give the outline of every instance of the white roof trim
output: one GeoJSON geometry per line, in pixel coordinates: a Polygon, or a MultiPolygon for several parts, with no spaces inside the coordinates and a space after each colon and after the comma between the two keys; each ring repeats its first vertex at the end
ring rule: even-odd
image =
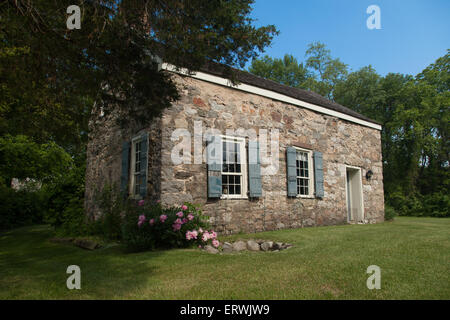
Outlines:
{"type": "Polygon", "coordinates": [[[310,103],[278,93],[273,91],[242,83],[234,86],[229,79],[202,72],[189,73],[186,69],[177,70],[175,66],[164,62],[161,69],[189,76],[193,78],[213,83],[262,96],[308,109],[324,114],[332,116],[378,130],[382,130],[382,126],[378,124],[363,120],[350,115],[333,110],[314,104],[310,103]]]}

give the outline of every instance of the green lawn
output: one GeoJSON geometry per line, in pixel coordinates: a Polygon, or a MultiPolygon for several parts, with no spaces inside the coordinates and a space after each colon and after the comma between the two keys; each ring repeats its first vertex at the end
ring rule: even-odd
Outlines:
{"type": "Polygon", "coordinates": [[[294,247],[281,252],[259,253],[248,252],[229,255],[211,255],[196,249],[185,249],[127,254],[120,245],[93,251],[86,251],[70,245],[57,244],[49,242],[52,232],[48,226],[36,226],[17,229],[0,235],[0,299],[450,299],[450,219],[424,218],[397,218],[395,222],[389,222],[373,225],[352,225],[298,229],[234,236],[227,239],[246,238],[261,238],[293,243],[294,247]],[[81,290],[67,290],[66,285],[66,267],[73,264],[81,267],[81,290]],[[367,277],[366,270],[369,265],[378,265],[381,269],[381,290],[368,290],[366,286],[367,277]]]}

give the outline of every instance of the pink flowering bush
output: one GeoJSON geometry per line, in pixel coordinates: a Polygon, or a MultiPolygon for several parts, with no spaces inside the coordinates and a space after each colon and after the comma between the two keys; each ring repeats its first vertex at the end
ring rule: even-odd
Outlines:
{"type": "Polygon", "coordinates": [[[218,247],[217,234],[213,231],[208,231],[209,226],[207,222],[208,218],[201,213],[197,206],[187,203],[174,207],[164,207],[158,202],[149,202],[140,200],[136,206],[130,207],[127,211],[125,221],[123,228],[123,239],[127,247],[135,251],[148,250],[152,250],[160,248],[185,247],[196,245],[202,246],[209,244],[218,247]]]}
{"type": "Polygon", "coordinates": [[[220,243],[217,239],[217,235],[216,232],[212,231],[204,230],[201,228],[192,230],[188,230],[185,235],[186,239],[187,240],[201,248],[209,244],[216,248],[220,247],[220,243]]]}

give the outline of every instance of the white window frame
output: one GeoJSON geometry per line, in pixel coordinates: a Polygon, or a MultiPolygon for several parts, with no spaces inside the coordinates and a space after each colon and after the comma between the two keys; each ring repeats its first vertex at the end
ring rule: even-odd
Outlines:
{"type": "MultiPolygon", "coordinates": [[[[235,142],[239,143],[240,156],[241,164],[240,162],[241,168],[241,173],[231,174],[227,172],[222,172],[223,166],[221,170],[221,175],[237,175],[241,176],[241,194],[232,194],[234,195],[226,194],[222,194],[221,199],[248,199],[247,191],[248,193],[247,161],[246,139],[241,137],[227,136],[221,135],[221,143],[226,142],[235,142]]],[[[222,151],[221,160],[223,159],[223,149],[222,151]]]]}
{"type": "MultiPolygon", "coordinates": [[[[297,150],[296,157],[296,162],[297,158],[298,152],[302,152],[307,153],[308,161],[308,170],[309,174],[308,185],[308,194],[306,195],[302,195],[298,193],[298,184],[297,179],[300,178],[306,179],[304,177],[300,177],[296,175],[297,198],[314,198],[315,191],[314,186],[315,188],[314,180],[315,176],[314,172],[313,157],[313,151],[311,150],[306,149],[293,146],[297,150]]],[[[296,164],[296,174],[297,172],[297,163],[296,164]]]]}
{"type": "Polygon", "coordinates": [[[144,140],[142,138],[141,136],[136,136],[138,137],[133,138],[131,144],[131,150],[130,171],[129,182],[130,180],[129,186],[129,190],[130,198],[139,200],[142,198],[139,192],[137,195],[135,192],[135,180],[136,174],[135,170],[136,158],[136,144],[144,140]]]}

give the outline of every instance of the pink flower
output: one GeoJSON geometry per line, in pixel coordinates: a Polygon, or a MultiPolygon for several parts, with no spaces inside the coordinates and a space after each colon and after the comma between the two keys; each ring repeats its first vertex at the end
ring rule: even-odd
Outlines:
{"type": "Polygon", "coordinates": [[[155,218],[154,220],[153,218],[149,220],[149,224],[152,225],[155,223],[155,218]]]}
{"type": "Polygon", "coordinates": [[[139,221],[145,221],[146,219],[145,215],[140,215],[139,217],[139,221]]]}
{"type": "Polygon", "coordinates": [[[156,203],[160,203],[161,201],[162,200],[157,200],[156,203]]]}
{"type": "Polygon", "coordinates": [[[176,213],[177,216],[181,218],[182,216],[183,218],[183,212],[179,211],[181,212],[176,213]]]}
{"type": "Polygon", "coordinates": [[[194,219],[194,216],[192,214],[188,214],[188,220],[190,221],[194,219]]]}
{"type": "Polygon", "coordinates": [[[219,247],[220,243],[217,239],[214,239],[212,242],[212,244],[215,248],[219,247]]]}
{"type": "Polygon", "coordinates": [[[204,233],[202,236],[202,240],[203,242],[207,242],[209,238],[208,235],[208,233],[204,233]]]}
{"type": "Polygon", "coordinates": [[[216,239],[217,237],[217,233],[213,231],[211,231],[210,236],[212,239],[216,239]]]}
{"type": "Polygon", "coordinates": [[[188,222],[188,219],[184,218],[183,217],[182,222],[184,224],[188,222]]]}
{"type": "Polygon", "coordinates": [[[191,240],[192,238],[192,236],[191,231],[187,231],[185,235],[187,240],[191,240]]]}
{"type": "Polygon", "coordinates": [[[139,206],[143,206],[145,202],[144,200],[140,200],[138,203],[139,206]]]}
{"type": "Polygon", "coordinates": [[[176,224],[180,224],[181,226],[182,222],[181,219],[177,218],[174,222],[176,224]]]}
{"type": "Polygon", "coordinates": [[[201,228],[200,227],[198,231],[201,233],[203,233],[203,229],[201,228]]]}
{"type": "Polygon", "coordinates": [[[142,225],[144,221],[143,220],[139,220],[137,224],[138,224],[138,227],[142,227],[140,226],[142,225]]]}
{"type": "Polygon", "coordinates": [[[194,229],[191,233],[193,239],[197,239],[198,235],[198,232],[195,230],[194,229]]]}
{"type": "Polygon", "coordinates": [[[181,224],[175,223],[172,225],[174,231],[177,231],[181,229],[181,224]]]}
{"type": "Polygon", "coordinates": [[[163,224],[167,219],[167,215],[164,215],[164,214],[160,216],[160,220],[163,224]]]}
{"type": "Polygon", "coordinates": [[[189,208],[185,205],[184,204],[181,208],[183,209],[181,210],[185,210],[184,211],[188,209],[189,208]]]}

